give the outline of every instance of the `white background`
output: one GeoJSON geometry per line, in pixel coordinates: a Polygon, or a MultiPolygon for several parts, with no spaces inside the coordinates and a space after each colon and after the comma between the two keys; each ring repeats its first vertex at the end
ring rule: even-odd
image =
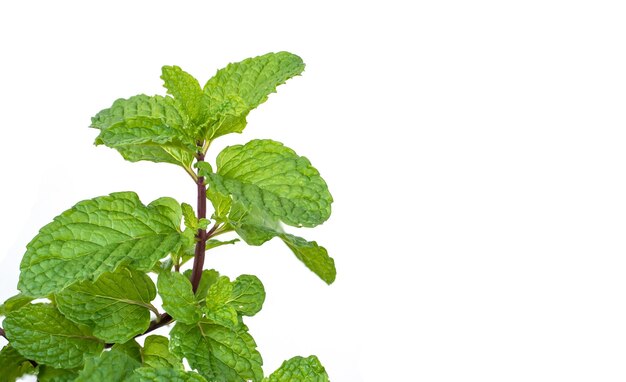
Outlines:
{"type": "Polygon", "coordinates": [[[183,171],[169,164],[126,163],[114,150],[91,145],[97,132],[88,128],[90,117],[116,99],[140,93],[161,94],[160,66],[176,64],[205,81],[226,63],[272,51],[287,50],[302,56],[308,66],[303,76],[291,80],[252,114],[244,134],[219,139],[208,154],[214,156],[222,147],[256,138],[275,138],[308,157],[326,179],[335,198],[332,218],[321,227],[297,233],[326,246],[338,265],[337,283],[328,288],[276,241],[259,248],[241,244],[209,253],[206,264],[232,276],[254,272],[265,282],[268,297],[263,312],[248,321],[269,373],[292,355],[318,354],[334,381],[625,381],[626,363],[626,168],[626,14],[619,1],[249,1],[194,2],[132,1],[71,2],[56,1],[1,2],[0,8],[0,121],[1,137],[0,300],[14,295],[20,259],[29,240],[52,218],[78,201],[116,191],[135,190],[145,203],[163,195],[194,203],[194,185],[183,171]]]}

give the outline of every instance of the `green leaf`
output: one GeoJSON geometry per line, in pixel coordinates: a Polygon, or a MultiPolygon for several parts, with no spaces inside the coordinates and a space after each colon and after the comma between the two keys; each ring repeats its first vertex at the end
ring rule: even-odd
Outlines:
{"type": "Polygon", "coordinates": [[[307,158],[298,156],[294,151],[273,140],[253,140],[244,145],[228,146],[217,157],[217,173],[207,172],[200,162],[201,175],[205,176],[211,188],[223,195],[230,195],[247,210],[258,208],[289,225],[313,227],[327,220],[331,212],[332,197],[325,182],[307,158]]]}
{"type": "Polygon", "coordinates": [[[0,382],[14,382],[20,377],[27,374],[31,374],[35,372],[35,370],[31,363],[19,353],[10,345],[6,345],[0,352],[0,382]]]}
{"type": "Polygon", "coordinates": [[[133,377],[128,381],[133,382],[206,382],[206,379],[194,372],[186,372],[182,370],[165,368],[159,368],[141,367],[143,368],[136,369],[133,377]]]}
{"type": "Polygon", "coordinates": [[[215,76],[208,81],[204,87],[207,105],[211,118],[205,137],[210,140],[222,135],[233,132],[240,132],[245,128],[246,122],[245,118],[250,111],[267,100],[269,94],[276,92],[276,87],[293,77],[300,74],[305,68],[301,58],[288,52],[279,52],[246,59],[237,63],[232,63],[217,72],[215,76]]]}
{"type": "MultiPolygon", "coordinates": [[[[214,208],[214,213],[212,216],[213,219],[223,223],[227,220],[227,216],[230,210],[231,210],[232,200],[230,195],[225,195],[215,192],[213,188],[207,188],[207,197],[212,204],[214,208]]],[[[207,162],[199,162],[198,167],[202,169],[205,174],[213,172],[210,166],[206,166],[203,164],[207,162]]]]}
{"type": "Polygon", "coordinates": [[[171,213],[164,213],[164,204],[169,200],[168,204],[179,204],[169,197],[159,199],[156,205],[144,206],[134,192],[121,192],[80,202],[70,209],[55,218],[53,222],[42,228],[37,236],[29,243],[21,265],[21,273],[18,288],[27,296],[42,297],[62,289],[77,281],[91,280],[108,271],[113,271],[123,264],[140,271],[150,271],[157,261],[177,249],[184,240],[179,226],[180,215],[175,220],[171,213]]]}
{"type": "Polygon", "coordinates": [[[156,335],[150,335],[145,340],[143,354],[144,365],[156,368],[170,368],[183,370],[183,365],[180,358],[170,353],[169,346],[169,341],[167,337],[156,335]]]}
{"type": "Polygon", "coordinates": [[[299,260],[300,260],[312,271],[316,274],[329,285],[333,283],[336,277],[336,270],[334,261],[328,254],[326,249],[318,245],[315,241],[311,242],[307,241],[303,238],[288,234],[281,234],[280,236],[284,243],[289,247],[299,260]]]}
{"type": "Polygon", "coordinates": [[[209,288],[206,305],[209,312],[215,312],[220,310],[225,307],[229,307],[237,313],[246,316],[253,316],[261,310],[265,297],[265,291],[261,282],[256,276],[250,275],[240,275],[233,283],[225,276],[221,277],[209,288]]]}
{"type": "Polygon", "coordinates": [[[140,345],[134,339],[123,343],[118,343],[114,344],[110,351],[120,352],[125,354],[138,362],[143,362],[142,349],[140,345]]]}
{"type": "Polygon", "coordinates": [[[310,356],[306,358],[296,356],[287,361],[283,362],[280,368],[262,381],[267,382],[292,382],[296,381],[301,382],[329,382],[329,378],[324,368],[316,356],[310,356]]]}
{"type": "Polygon", "coordinates": [[[181,205],[183,217],[184,217],[184,221],[185,227],[189,228],[193,230],[197,230],[199,226],[198,218],[197,218],[194,210],[192,206],[186,203],[182,203],[181,205]]]}
{"type": "Polygon", "coordinates": [[[142,365],[136,360],[122,352],[114,351],[103,352],[100,356],[85,359],[85,368],[80,372],[76,382],[101,382],[124,381],[132,376],[135,369],[139,368],[142,365]]]}
{"type": "Polygon", "coordinates": [[[144,273],[120,267],[116,272],[108,272],[101,275],[95,282],[87,281],[76,283],[63,290],[56,295],[58,308],[67,318],[75,322],[91,327],[95,336],[109,343],[124,343],[147,330],[150,324],[150,311],[155,309],[150,303],[156,296],[156,289],[151,279],[144,273]]]}
{"type": "Polygon", "coordinates": [[[118,150],[124,158],[132,162],[144,160],[177,164],[188,168],[193,161],[196,149],[194,139],[185,133],[186,119],[180,114],[173,99],[169,97],[139,95],[126,99],[119,99],[114,102],[112,107],[101,111],[92,120],[92,127],[100,129],[100,134],[96,139],[96,145],[102,144],[118,150]]]}
{"type": "Polygon", "coordinates": [[[58,369],[51,367],[47,365],[41,365],[36,379],[40,382],[70,382],[75,381],[78,376],[78,370],[74,369],[58,369]]]}
{"type": "Polygon", "coordinates": [[[182,274],[175,272],[162,272],[158,277],[157,286],[161,297],[163,301],[163,309],[178,321],[189,324],[193,324],[199,321],[202,315],[198,302],[195,297],[190,280],[182,274]]]}
{"type": "Polygon", "coordinates": [[[28,297],[20,293],[7,299],[3,305],[0,305],[0,316],[5,316],[14,311],[19,309],[24,306],[29,304],[33,299],[32,297],[28,297]]]}
{"type": "Polygon", "coordinates": [[[3,323],[9,342],[22,355],[41,364],[45,364],[57,368],[65,368],[70,369],[82,365],[84,356],[96,354],[102,350],[104,344],[92,334],[88,327],[73,322],[64,317],[54,306],[43,304],[34,304],[22,308],[8,315],[3,323]]]}
{"type": "Polygon", "coordinates": [[[171,332],[170,349],[176,354],[187,359],[191,368],[198,370],[208,381],[225,382],[231,382],[260,381],[263,376],[261,355],[256,349],[256,344],[243,324],[234,329],[206,321],[202,321],[194,325],[189,325],[177,323],[171,332]]]}
{"type": "Polygon", "coordinates": [[[191,121],[196,125],[203,123],[206,116],[206,112],[202,100],[204,96],[201,88],[197,80],[192,76],[177,66],[163,66],[161,79],[163,79],[165,87],[169,94],[173,95],[175,100],[180,104],[180,108],[191,121]]]}

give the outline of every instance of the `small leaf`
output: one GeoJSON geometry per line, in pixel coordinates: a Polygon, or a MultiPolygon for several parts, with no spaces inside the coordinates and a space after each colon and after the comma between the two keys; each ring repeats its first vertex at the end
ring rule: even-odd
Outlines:
{"type": "Polygon", "coordinates": [[[190,280],[182,274],[175,272],[163,272],[159,275],[157,284],[159,293],[163,301],[163,309],[178,321],[189,324],[193,324],[199,321],[202,315],[199,305],[195,298],[190,280]]]}
{"type": "Polygon", "coordinates": [[[136,340],[133,339],[124,343],[118,343],[114,344],[110,351],[120,352],[125,354],[129,357],[141,363],[143,359],[142,356],[142,347],[138,344],[136,340]]]}
{"type": "MultiPolygon", "coordinates": [[[[203,270],[201,279],[197,289],[195,293],[196,299],[201,305],[203,305],[210,287],[217,281],[220,276],[218,272],[212,269],[210,270],[203,270]]],[[[188,270],[184,272],[185,278],[191,279],[192,270],[188,270]]]]}
{"type": "Polygon", "coordinates": [[[299,260],[300,260],[312,271],[316,274],[329,285],[333,283],[336,277],[336,270],[334,261],[328,254],[326,249],[318,245],[315,241],[311,242],[307,241],[303,238],[288,234],[281,234],[280,236],[284,243],[289,247],[299,260]]]}
{"type": "Polygon", "coordinates": [[[197,230],[199,226],[198,218],[197,218],[194,210],[192,206],[186,203],[182,203],[181,205],[183,217],[184,217],[184,221],[185,227],[189,228],[193,230],[197,230]]]}
{"type": "Polygon", "coordinates": [[[169,346],[169,341],[166,337],[155,335],[150,335],[145,340],[143,352],[144,365],[156,368],[170,368],[183,370],[183,365],[180,358],[170,353],[169,346]]]}
{"type": "Polygon", "coordinates": [[[150,271],[159,260],[177,249],[185,239],[180,231],[180,214],[175,220],[170,209],[163,209],[167,199],[170,205],[179,204],[171,198],[162,198],[154,205],[144,206],[134,192],[121,192],[80,202],[70,209],[55,218],[53,222],[42,228],[37,236],[29,243],[20,267],[21,271],[18,287],[24,295],[35,297],[44,297],[51,293],[59,291],[77,281],[93,280],[103,273],[116,270],[119,265],[124,264],[130,268],[142,271],[150,271]]]}
{"type": "Polygon", "coordinates": [[[145,274],[137,271],[121,268],[114,272],[108,272],[101,275],[95,282],[85,281],[74,284],[57,294],[58,309],[68,318],[73,321],[91,327],[95,336],[109,343],[124,343],[147,330],[150,324],[150,311],[155,309],[150,303],[156,296],[156,289],[151,279],[145,274]]]}
{"type": "Polygon", "coordinates": [[[205,311],[207,319],[227,327],[238,327],[240,320],[238,315],[253,316],[261,310],[265,297],[265,292],[262,283],[256,276],[246,275],[241,275],[233,283],[225,276],[220,277],[209,289],[206,301],[206,309],[205,311]]]}
{"type": "Polygon", "coordinates": [[[198,370],[208,381],[225,382],[232,382],[259,381],[263,378],[262,361],[261,356],[256,349],[256,343],[248,333],[247,328],[242,324],[234,329],[204,321],[192,325],[177,323],[170,333],[171,337],[170,347],[173,353],[186,358],[192,368],[198,370]]]}
{"type": "Polygon", "coordinates": [[[261,310],[265,297],[265,291],[262,283],[255,275],[241,275],[234,281],[233,286],[230,303],[241,314],[247,316],[253,316],[261,310]]]}
{"type": "Polygon", "coordinates": [[[86,359],[84,369],[80,372],[76,382],[101,382],[124,381],[132,376],[135,369],[141,367],[141,363],[122,352],[114,351],[103,352],[100,356],[86,359]]]}
{"type": "Polygon", "coordinates": [[[24,295],[20,293],[7,299],[3,305],[0,305],[0,316],[6,316],[12,312],[17,310],[24,306],[29,304],[33,299],[33,298],[24,295]]]}
{"type": "Polygon", "coordinates": [[[161,368],[141,367],[143,368],[136,369],[133,377],[128,382],[206,382],[206,379],[194,372],[186,372],[183,370],[167,368],[161,368]]]}
{"type": "Polygon", "coordinates": [[[57,368],[65,368],[69,369],[77,367],[83,364],[83,357],[99,353],[103,349],[104,343],[92,335],[88,327],[73,322],[64,317],[54,306],[43,304],[36,304],[23,307],[7,316],[3,323],[9,342],[20,354],[41,364],[45,364],[57,368]]]}
{"type": "Polygon", "coordinates": [[[202,102],[203,96],[203,92],[197,80],[192,76],[177,66],[162,66],[162,77],[165,87],[169,94],[173,95],[175,100],[180,104],[180,108],[191,121],[196,125],[202,124],[205,118],[206,111],[202,102]]]}
{"type": "Polygon", "coordinates": [[[324,368],[316,356],[310,356],[306,358],[296,356],[287,361],[283,362],[280,368],[278,369],[267,378],[262,381],[264,382],[329,382],[329,378],[324,368]]]}
{"type": "Polygon", "coordinates": [[[209,185],[214,191],[223,195],[230,195],[247,210],[260,209],[289,225],[313,227],[326,221],[330,215],[332,199],[325,182],[307,158],[299,156],[292,150],[273,140],[253,140],[244,145],[228,146],[217,157],[217,173],[207,173],[200,166],[200,175],[204,175],[209,185]]]}
{"type": "Polygon", "coordinates": [[[0,352],[0,382],[15,382],[18,378],[27,374],[31,374],[36,371],[30,362],[14,349],[11,345],[6,345],[0,352]]]}

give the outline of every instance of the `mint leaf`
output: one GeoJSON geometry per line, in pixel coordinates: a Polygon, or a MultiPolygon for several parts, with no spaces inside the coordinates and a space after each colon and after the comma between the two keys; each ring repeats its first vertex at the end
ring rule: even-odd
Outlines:
{"type": "Polygon", "coordinates": [[[183,217],[184,217],[184,221],[185,227],[189,228],[193,230],[197,230],[199,226],[199,222],[194,210],[192,206],[186,203],[182,203],[181,205],[183,217]]]}
{"type": "MultiPolygon", "coordinates": [[[[217,281],[220,276],[218,272],[212,269],[210,270],[203,270],[201,279],[195,294],[197,301],[202,305],[203,305],[210,287],[217,281]]],[[[192,270],[188,270],[184,272],[185,277],[190,280],[192,275],[192,270]]],[[[219,242],[225,244],[229,242],[227,242],[219,242]]]]}
{"type": "Polygon", "coordinates": [[[124,158],[132,162],[143,160],[176,164],[185,167],[189,167],[194,159],[195,151],[195,140],[185,133],[185,117],[181,115],[177,108],[175,101],[169,97],[139,95],[125,99],[117,99],[111,108],[103,110],[93,117],[91,126],[100,130],[100,134],[95,140],[96,145],[103,144],[119,151],[124,158]]]}
{"type": "Polygon", "coordinates": [[[256,276],[250,275],[240,275],[233,283],[225,276],[220,277],[209,289],[207,298],[206,307],[209,312],[216,312],[228,307],[235,312],[235,319],[238,313],[245,316],[253,316],[261,310],[265,297],[265,291],[261,282],[256,276]]]}
{"type": "Polygon", "coordinates": [[[103,352],[100,356],[85,359],[85,368],[80,372],[76,382],[100,382],[123,381],[131,377],[135,369],[141,367],[141,363],[122,352],[114,351],[103,352]]]}
{"type": "Polygon", "coordinates": [[[263,376],[261,356],[256,349],[256,344],[243,324],[233,329],[206,321],[202,321],[194,325],[189,325],[177,323],[172,330],[170,347],[173,353],[186,358],[192,368],[198,370],[208,381],[231,382],[260,381],[263,376]]]}
{"type": "Polygon", "coordinates": [[[45,364],[57,368],[74,368],[82,365],[84,356],[99,353],[103,348],[103,343],[92,334],[88,327],[73,322],[64,317],[54,306],[43,304],[36,304],[26,306],[8,315],[3,323],[9,342],[20,354],[41,364],[45,364]]]}
{"type": "Polygon", "coordinates": [[[206,379],[194,372],[186,372],[182,370],[165,368],[159,368],[141,367],[143,368],[136,369],[134,375],[129,381],[132,382],[206,382],[206,379]]]}
{"type": "Polygon", "coordinates": [[[220,70],[205,84],[204,89],[211,118],[205,137],[210,140],[222,135],[233,132],[240,132],[245,128],[246,122],[245,118],[250,111],[267,100],[268,95],[276,91],[276,87],[293,77],[300,74],[305,68],[301,58],[288,52],[279,52],[246,59],[237,63],[232,63],[220,70]]]}
{"type": "Polygon", "coordinates": [[[114,344],[110,351],[120,352],[125,354],[138,362],[143,362],[142,349],[140,345],[134,339],[123,343],[118,343],[114,344]]]}
{"type": "Polygon", "coordinates": [[[181,109],[189,118],[193,124],[198,125],[204,121],[206,111],[202,101],[203,97],[203,92],[197,80],[192,76],[177,66],[163,66],[161,79],[164,81],[164,86],[167,90],[169,94],[173,95],[175,100],[179,103],[181,109]]]}
{"type": "Polygon", "coordinates": [[[313,227],[322,223],[330,217],[332,198],[325,182],[307,158],[299,156],[292,150],[277,142],[270,140],[252,140],[246,144],[226,147],[217,157],[217,173],[210,173],[200,162],[198,166],[210,186],[223,195],[232,195],[234,201],[241,203],[243,207],[249,210],[258,208],[289,225],[313,227]]]}
{"type": "Polygon", "coordinates": [[[29,304],[33,299],[33,298],[24,295],[20,293],[7,299],[3,305],[0,305],[0,316],[5,316],[10,313],[21,308],[22,307],[29,304]]]}
{"type": "Polygon", "coordinates": [[[311,242],[307,241],[303,238],[288,234],[281,234],[280,236],[284,243],[289,247],[299,260],[300,260],[312,271],[316,274],[329,285],[333,283],[336,277],[336,270],[334,261],[328,254],[326,249],[318,245],[315,241],[311,242]]]}
{"type": "Polygon", "coordinates": [[[47,365],[41,365],[38,372],[37,377],[38,382],[70,382],[75,381],[78,376],[78,370],[74,369],[58,369],[51,367],[47,365]]]}
{"type": "Polygon", "coordinates": [[[193,324],[199,321],[202,315],[199,305],[195,298],[190,280],[182,274],[175,272],[163,272],[159,274],[157,283],[159,294],[163,301],[163,309],[178,321],[189,324],[193,324]]]}
{"type": "Polygon", "coordinates": [[[177,357],[170,353],[169,346],[169,341],[166,337],[155,335],[153,335],[146,337],[143,350],[143,359],[144,365],[156,368],[166,368],[183,370],[183,365],[180,358],[177,357]]]}
{"type": "Polygon", "coordinates": [[[279,369],[278,369],[267,378],[264,379],[263,382],[291,382],[295,381],[302,382],[329,382],[329,378],[324,368],[316,356],[310,356],[307,358],[296,356],[284,362],[279,369]]]}
{"type": "Polygon", "coordinates": [[[120,267],[116,272],[108,272],[101,275],[95,282],[85,281],[73,284],[56,295],[57,307],[68,319],[91,327],[95,336],[109,343],[125,343],[148,329],[150,322],[150,311],[155,309],[150,303],[156,296],[156,289],[152,281],[146,274],[120,267]]]}
{"type": "Polygon", "coordinates": [[[29,243],[21,265],[21,273],[18,288],[27,296],[42,297],[62,289],[77,281],[91,280],[108,271],[114,271],[121,263],[139,271],[150,271],[157,261],[178,248],[184,239],[180,230],[180,213],[175,221],[171,213],[164,213],[164,204],[179,205],[172,198],[161,198],[153,205],[144,206],[134,192],[121,192],[80,202],[70,209],[55,218],[53,222],[42,228],[37,236],[29,243]]]}
{"type": "Polygon", "coordinates": [[[11,345],[6,345],[0,352],[0,382],[12,382],[23,375],[35,373],[35,369],[30,362],[14,349],[11,345]]]}

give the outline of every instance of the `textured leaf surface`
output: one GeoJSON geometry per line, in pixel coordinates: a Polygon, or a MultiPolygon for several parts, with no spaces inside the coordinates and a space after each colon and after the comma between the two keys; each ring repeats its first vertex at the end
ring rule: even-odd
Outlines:
{"type": "MultiPolygon", "coordinates": [[[[195,294],[196,298],[201,305],[204,306],[204,302],[210,287],[217,281],[220,276],[218,272],[212,269],[210,270],[203,270],[201,279],[195,294]]],[[[192,270],[186,270],[183,274],[189,279],[191,280],[192,270]]]]}
{"type": "Polygon", "coordinates": [[[53,306],[42,304],[34,304],[22,308],[6,317],[3,323],[9,341],[13,347],[26,357],[39,363],[49,365],[56,368],[74,368],[82,365],[84,355],[96,354],[102,350],[104,344],[92,334],[86,326],[74,323],[66,318],[53,306]]]}
{"type": "Polygon", "coordinates": [[[124,343],[118,343],[113,345],[112,351],[120,352],[125,354],[131,358],[139,362],[143,362],[142,349],[140,345],[134,339],[124,343]]]}
{"type": "Polygon", "coordinates": [[[283,363],[279,369],[278,369],[267,378],[264,379],[264,382],[329,382],[329,378],[324,368],[316,356],[310,356],[306,358],[297,356],[283,363]]]}
{"type": "Polygon", "coordinates": [[[200,164],[201,174],[206,176],[210,186],[223,195],[232,195],[234,201],[241,203],[248,210],[258,208],[289,225],[313,227],[322,223],[330,217],[332,198],[325,182],[307,158],[299,156],[292,150],[273,140],[253,140],[244,145],[228,146],[217,157],[217,173],[210,173],[200,164]]]}
{"type": "Polygon", "coordinates": [[[197,370],[209,381],[226,382],[260,381],[263,376],[261,356],[256,349],[256,344],[253,339],[248,333],[246,328],[243,324],[234,330],[223,326],[204,321],[194,325],[189,325],[177,323],[171,332],[171,348],[174,353],[187,359],[191,367],[197,370]]]}
{"type": "Polygon", "coordinates": [[[157,282],[159,294],[162,298],[165,311],[178,321],[184,323],[193,324],[199,321],[202,314],[198,302],[195,297],[190,280],[185,275],[175,272],[163,272],[159,276],[157,282]]]}
{"type": "Polygon", "coordinates": [[[128,381],[133,382],[206,382],[206,379],[194,372],[186,372],[182,370],[175,369],[142,367],[136,370],[133,378],[128,381]]]}
{"type": "Polygon", "coordinates": [[[185,117],[180,114],[173,99],[169,97],[139,95],[126,99],[119,99],[114,102],[111,108],[105,109],[92,118],[92,126],[101,130],[100,134],[96,139],[96,145],[103,144],[109,147],[117,149],[125,159],[133,162],[143,160],[171,163],[186,166],[190,165],[194,157],[195,143],[193,138],[184,133],[185,117]]]}
{"type": "Polygon", "coordinates": [[[180,107],[193,123],[198,124],[202,124],[206,111],[202,102],[203,96],[203,92],[197,80],[192,76],[177,66],[162,66],[162,78],[165,86],[169,94],[173,95],[175,100],[180,104],[180,107]]]}
{"type": "Polygon", "coordinates": [[[115,351],[104,352],[98,357],[94,357],[86,359],[84,369],[80,372],[76,382],[101,382],[124,381],[132,376],[135,369],[139,368],[141,365],[138,361],[130,357],[126,353],[115,351]]]}
{"type": "Polygon", "coordinates": [[[11,346],[7,344],[0,352],[0,382],[12,382],[24,375],[34,373],[34,369],[30,362],[20,354],[11,346]]]}
{"type": "Polygon", "coordinates": [[[170,353],[169,346],[169,341],[166,337],[154,335],[146,337],[143,350],[143,361],[145,366],[149,366],[153,368],[183,369],[183,365],[180,358],[170,353]]]}
{"type": "Polygon", "coordinates": [[[22,307],[30,303],[34,299],[24,295],[20,293],[7,299],[3,305],[0,305],[0,316],[5,316],[10,313],[21,308],[22,307]]]}
{"type": "Polygon", "coordinates": [[[58,369],[45,365],[40,365],[39,370],[37,377],[38,382],[70,382],[75,381],[78,376],[78,370],[72,369],[58,369]]]}
{"type": "Polygon", "coordinates": [[[42,297],[62,289],[77,281],[95,279],[104,272],[114,271],[121,263],[138,270],[149,271],[157,262],[179,246],[182,239],[179,225],[181,212],[179,203],[170,198],[160,198],[155,205],[144,206],[134,192],[121,192],[80,202],[70,209],[55,218],[53,222],[42,228],[37,236],[29,243],[21,265],[21,272],[18,287],[26,296],[42,297]],[[178,211],[178,221],[173,221],[172,211],[178,211]]]}
{"type": "Polygon", "coordinates": [[[56,299],[58,308],[66,317],[75,322],[87,325],[93,329],[94,335],[110,343],[124,343],[147,330],[150,323],[150,310],[155,308],[149,303],[156,297],[156,289],[152,281],[146,274],[120,267],[116,272],[108,272],[103,274],[94,282],[86,281],[74,284],[58,293],[56,299]]]}
{"type": "Polygon", "coordinates": [[[216,73],[204,86],[204,92],[207,98],[208,109],[212,119],[206,138],[211,139],[232,132],[241,132],[246,124],[245,118],[250,111],[267,100],[269,94],[274,93],[278,85],[299,74],[304,70],[304,64],[301,58],[288,52],[279,52],[246,59],[240,62],[230,64],[216,73]]]}
{"type": "Polygon", "coordinates": [[[230,307],[239,314],[246,316],[253,316],[261,310],[265,297],[265,291],[262,283],[256,276],[250,275],[240,275],[234,282],[230,282],[228,278],[223,276],[210,287],[207,298],[207,309],[210,311],[217,311],[225,307],[230,307]]]}
{"type": "Polygon", "coordinates": [[[312,271],[328,284],[332,284],[336,277],[336,270],[334,261],[328,254],[326,249],[318,245],[315,241],[311,242],[307,241],[303,238],[288,234],[281,234],[280,237],[296,256],[300,260],[312,271]]]}

